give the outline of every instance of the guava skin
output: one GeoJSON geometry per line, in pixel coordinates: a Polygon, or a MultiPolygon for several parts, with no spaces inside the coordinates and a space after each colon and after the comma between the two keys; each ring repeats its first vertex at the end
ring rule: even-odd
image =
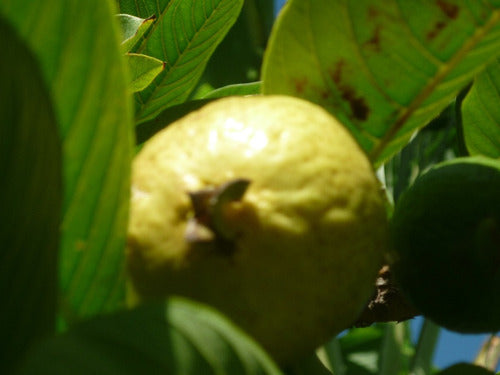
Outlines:
{"type": "Polygon", "coordinates": [[[132,192],[128,233],[127,262],[130,283],[129,300],[134,304],[172,294],[188,297],[217,308],[256,339],[280,364],[290,363],[313,352],[315,348],[353,323],[372,293],[374,280],[385,259],[388,232],[385,206],[381,189],[370,162],[345,127],[320,107],[301,99],[283,96],[227,97],[213,102],[175,122],[149,140],[135,159],[132,168],[132,192]],[[225,227],[229,241],[193,241],[198,235],[188,229],[195,214],[192,202],[193,193],[214,189],[236,180],[246,180],[250,183],[241,198],[220,209],[219,228],[225,227]]]}
{"type": "Polygon", "coordinates": [[[492,332],[500,330],[500,161],[481,157],[458,158],[437,165],[422,176],[405,192],[397,203],[391,223],[391,229],[396,261],[393,267],[396,279],[410,302],[425,316],[448,329],[463,333],[479,333],[492,332]]]}

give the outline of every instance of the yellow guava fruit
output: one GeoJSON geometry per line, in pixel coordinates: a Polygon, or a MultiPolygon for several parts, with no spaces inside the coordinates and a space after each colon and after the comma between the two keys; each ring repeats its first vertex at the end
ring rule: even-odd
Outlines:
{"type": "Polygon", "coordinates": [[[129,298],[132,304],[172,294],[185,296],[214,306],[252,335],[280,363],[285,364],[311,352],[318,346],[353,323],[372,293],[377,272],[383,264],[387,235],[387,222],[382,192],[369,160],[346,129],[321,107],[301,99],[283,96],[251,96],[219,99],[171,124],[148,141],[133,162],[131,208],[128,235],[127,261],[131,287],[129,298]]]}

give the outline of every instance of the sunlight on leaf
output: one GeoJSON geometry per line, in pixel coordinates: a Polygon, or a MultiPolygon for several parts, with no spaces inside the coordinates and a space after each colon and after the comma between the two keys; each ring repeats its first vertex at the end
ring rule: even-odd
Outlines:
{"type": "Polygon", "coordinates": [[[122,32],[122,47],[125,52],[130,52],[132,49],[151,26],[155,20],[154,16],[145,19],[125,14],[118,14],[117,17],[119,20],[122,32]]]}
{"type": "Polygon", "coordinates": [[[41,66],[42,75],[52,98],[63,144],[63,180],[64,192],[60,268],[61,297],[60,304],[66,321],[115,309],[124,304],[124,253],[129,194],[129,171],[133,148],[132,112],[125,61],[120,47],[119,28],[117,20],[113,15],[117,13],[112,0],[64,1],[64,7],[60,0],[3,0],[0,4],[0,12],[6,15],[35,54],[41,66]]]}
{"type": "Polygon", "coordinates": [[[254,82],[242,84],[237,84],[225,86],[218,89],[212,91],[202,97],[204,99],[213,99],[236,95],[244,96],[247,95],[255,95],[260,93],[261,87],[261,81],[257,82],[254,82]]]}
{"type": "Polygon", "coordinates": [[[471,89],[462,104],[462,117],[464,136],[467,149],[471,155],[477,155],[479,154],[497,158],[500,157],[500,61],[497,60],[488,66],[487,69],[477,76],[471,89]]]}
{"type": "Polygon", "coordinates": [[[136,119],[137,123],[149,120],[168,107],[185,101],[198,82],[211,55],[235,21],[241,9],[243,0],[162,0],[158,1],[146,0],[139,2],[128,0],[119,0],[120,11],[140,17],[148,17],[154,14],[157,18],[148,36],[135,52],[151,56],[166,62],[165,70],[157,77],[150,86],[136,95],[136,119]]]}
{"type": "Polygon", "coordinates": [[[131,82],[130,87],[133,92],[137,92],[146,88],[164,69],[165,65],[162,61],[152,57],[140,54],[128,53],[126,56],[128,61],[131,78],[131,82]]]}
{"type": "Polygon", "coordinates": [[[413,133],[440,113],[475,75],[500,53],[500,4],[496,1],[464,2],[456,0],[412,1],[389,0],[384,2],[369,0],[352,1],[330,0],[290,0],[281,13],[273,30],[263,66],[263,93],[289,94],[305,98],[324,106],[346,125],[369,155],[375,165],[379,165],[406,144],[413,133]]]}
{"type": "Polygon", "coordinates": [[[500,368],[500,336],[493,334],[491,334],[485,341],[481,347],[475,359],[474,360],[474,364],[493,370],[500,368]]]}

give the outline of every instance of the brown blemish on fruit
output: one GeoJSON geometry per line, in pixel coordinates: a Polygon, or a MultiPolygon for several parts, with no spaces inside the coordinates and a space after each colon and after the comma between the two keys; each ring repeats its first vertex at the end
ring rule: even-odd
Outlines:
{"type": "Polygon", "coordinates": [[[357,120],[365,121],[368,117],[370,111],[365,99],[357,94],[353,88],[344,82],[343,78],[345,67],[345,60],[339,60],[334,67],[330,72],[330,77],[340,91],[342,99],[346,100],[349,103],[352,114],[357,120]]]}
{"type": "Polygon", "coordinates": [[[457,5],[447,2],[449,1],[443,0],[436,0],[436,4],[440,9],[448,18],[452,19],[456,19],[459,13],[459,8],[457,5]]]}

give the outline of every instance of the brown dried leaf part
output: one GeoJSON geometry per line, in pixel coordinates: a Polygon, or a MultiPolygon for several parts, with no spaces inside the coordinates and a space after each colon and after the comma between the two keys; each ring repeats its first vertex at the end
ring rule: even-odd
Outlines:
{"type": "Polygon", "coordinates": [[[378,322],[390,322],[392,321],[399,322],[411,319],[420,314],[404,297],[392,278],[391,272],[389,266],[385,265],[380,270],[375,283],[376,290],[373,296],[359,317],[353,325],[353,327],[366,327],[378,322]]]}
{"type": "Polygon", "coordinates": [[[481,366],[493,371],[497,368],[500,360],[500,336],[492,335],[484,342],[474,362],[474,364],[481,366]]]}

